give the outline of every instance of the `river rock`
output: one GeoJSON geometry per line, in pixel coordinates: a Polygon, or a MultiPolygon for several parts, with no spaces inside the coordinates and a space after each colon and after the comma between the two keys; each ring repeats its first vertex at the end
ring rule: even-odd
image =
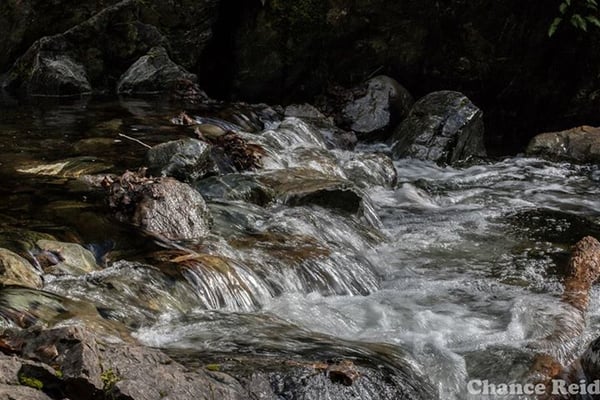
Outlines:
{"type": "MultiPolygon", "coordinates": [[[[93,253],[80,245],[75,243],[71,243],[48,240],[38,240],[37,245],[43,254],[52,255],[57,262],[51,262],[47,265],[44,265],[46,272],[54,274],[63,274],[80,275],[100,269],[96,263],[96,258],[93,253]]],[[[41,258],[39,253],[35,258],[41,258]]]]}
{"type": "MultiPolygon", "coordinates": [[[[288,360],[277,357],[246,357],[242,356],[216,364],[222,371],[235,377],[249,392],[250,398],[264,400],[273,400],[285,398],[309,400],[316,399],[343,400],[352,399],[393,400],[401,399],[410,400],[433,400],[438,398],[435,390],[426,378],[413,371],[409,364],[397,369],[378,357],[379,365],[356,352],[352,359],[343,358],[343,351],[339,351],[334,344],[328,358],[323,360],[309,360],[298,357],[292,360],[288,360]]],[[[347,349],[347,353],[354,353],[354,349],[347,349]]]]}
{"type": "Polygon", "coordinates": [[[526,154],[532,156],[539,156],[548,158],[552,160],[561,160],[582,163],[596,163],[600,162],[600,127],[581,126],[562,131],[543,133],[536,136],[531,140],[526,150],[526,154]]]}
{"type": "Polygon", "coordinates": [[[259,176],[260,181],[272,187],[280,201],[290,206],[315,205],[352,214],[359,214],[363,209],[363,193],[350,182],[339,179],[335,179],[312,170],[300,168],[291,168],[289,169],[272,171],[259,176]]]}
{"type": "Polygon", "coordinates": [[[396,185],[397,181],[397,173],[393,163],[390,157],[382,153],[356,153],[346,152],[338,155],[343,170],[348,179],[361,188],[366,189],[375,186],[381,186],[390,189],[396,185]]]}
{"type": "Polygon", "coordinates": [[[29,375],[35,372],[35,382],[41,384],[41,390],[51,394],[53,398],[69,398],[81,400],[95,400],[101,398],[109,398],[119,400],[158,400],[166,398],[184,400],[217,398],[231,400],[244,399],[242,387],[233,379],[215,378],[202,371],[191,372],[159,351],[132,344],[108,343],[90,330],[78,325],[61,328],[46,330],[5,331],[3,337],[5,341],[16,342],[21,341],[23,346],[15,351],[21,360],[37,360],[43,364],[36,370],[29,369],[29,375]]]}
{"type": "Polygon", "coordinates": [[[197,88],[197,76],[189,72],[172,61],[169,57],[164,47],[159,46],[151,49],[148,53],[137,60],[121,77],[117,86],[117,93],[124,94],[151,94],[168,93],[172,95],[179,95],[179,91],[186,85],[190,87],[192,91],[197,91],[197,98],[206,98],[206,95],[197,88]]]}
{"type": "Polygon", "coordinates": [[[79,63],[72,59],[70,55],[44,51],[40,51],[37,55],[31,70],[29,79],[27,82],[25,90],[28,94],[34,96],[38,95],[47,96],[67,96],[85,94],[91,92],[92,88],[87,76],[85,68],[79,63]]]}
{"type": "Polygon", "coordinates": [[[0,248],[0,283],[4,285],[16,285],[34,288],[41,288],[43,284],[40,274],[35,269],[29,262],[17,254],[7,249],[0,248]]]}
{"type": "Polygon", "coordinates": [[[185,182],[192,182],[207,176],[217,174],[219,171],[214,161],[211,156],[211,145],[199,140],[191,138],[185,138],[160,144],[149,149],[146,155],[146,161],[151,174],[157,176],[169,176],[185,182]]]}
{"type": "Polygon", "coordinates": [[[371,79],[364,84],[352,90],[352,99],[345,104],[341,112],[341,118],[343,126],[347,127],[356,133],[359,139],[368,140],[385,139],[394,127],[407,116],[414,101],[410,93],[395,80],[386,76],[379,76],[371,79]]]}
{"type": "Polygon", "coordinates": [[[159,235],[171,240],[190,239],[199,239],[204,237],[209,233],[212,222],[209,211],[203,198],[198,192],[188,185],[169,177],[152,179],[144,177],[142,173],[126,172],[123,176],[113,179],[107,176],[104,185],[109,191],[109,204],[120,220],[131,223],[151,233],[159,235]]]}
{"type": "Polygon", "coordinates": [[[327,117],[315,107],[309,104],[295,104],[286,107],[284,113],[284,117],[295,117],[309,123],[319,130],[325,141],[328,148],[334,149],[353,150],[357,142],[356,134],[352,131],[346,131],[341,129],[335,125],[332,119],[327,117]]]}
{"type": "Polygon", "coordinates": [[[269,204],[275,198],[275,191],[260,181],[256,176],[243,174],[228,174],[217,177],[211,177],[200,181],[194,186],[207,200],[240,200],[263,206],[269,204]]]}
{"type": "Polygon", "coordinates": [[[392,153],[395,159],[407,157],[433,161],[443,164],[453,163],[473,157],[484,157],[486,153],[483,138],[484,133],[483,114],[468,98],[459,92],[447,91],[440,91],[431,93],[417,101],[406,118],[392,136],[393,146],[392,153]]]}

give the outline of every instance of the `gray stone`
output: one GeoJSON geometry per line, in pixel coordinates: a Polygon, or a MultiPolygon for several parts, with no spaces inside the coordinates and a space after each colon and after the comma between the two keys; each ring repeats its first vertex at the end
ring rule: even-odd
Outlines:
{"type": "Polygon", "coordinates": [[[0,400],[52,400],[45,393],[39,390],[25,386],[4,385],[0,385],[0,400]]]}
{"type": "Polygon", "coordinates": [[[66,54],[58,54],[50,52],[41,51],[35,56],[26,90],[28,94],[34,96],[38,95],[45,96],[67,96],[84,94],[92,92],[92,88],[87,76],[85,68],[66,54]]]}
{"type": "Polygon", "coordinates": [[[208,208],[201,194],[188,185],[169,177],[163,178],[146,178],[143,173],[128,171],[120,177],[114,178],[107,177],[104,185],[109,191],[108,201],[111,208],[115,211],[117,218],[125,222],[131,223],[149,232],[172,240],[187,239],[199,239],[205,237],[209,233],[212,221],[208,208]]]}
{"type": "Polygon", "coordinates": [[[386,76],[378,76],[367,81],[363,86],[353,90],[360,93],[345,105],[342,111],[342,119],[349,129],[355,132],[359,139],[370,139],[385,138],[395,126],[399,122],[406,117],[414,101],[410,93],[395,80],[386,76]]]}
{"type": "Polygon", "coordinates": [[[182,84],[194,85],[197,81],[197,76],[189,72],[172,61],[169,57],[164,47],[159,46],[151,49],[148,53],[137,60],[121,77],[117,86],[117,92],[121,94],[157,94],[166,92],[171,93],[177,91],[182,84]]]}
{"type": "Polygon", "coordinates": [[[137,207],[132,219],[133,223],[148,231],[161,235],[173,240],[182,239],[199,239],[204,237],[210,232],[211,221],[209,211],[204,200],[200,194],[189,186],[170,178],[166,178],[145,188],[143,196],[137,207]]]}
{"type": "Polygon", "coordinates": [[[433,161],[442,164],[455,163],[473,156],[480,157],[485,157],[483,114],[468,98],[459,92],[447,91],[438,91],[427,95],[415,103],[408,116],[395,131],[392,138],[393,144],[392,154],[395,159],[407,157],[433,161]]]}
{"type": "Polygon", "coordinates": [[[553,132],[543,133],[536,136],[530,141],[526,151],[527,155],[545,157],[554,160],[563,160],[582,163],[596,163],[600,162],[600,128],[587,126],[578,127],[558,132],[553,132]]]}
{"type": "Polygon", "coordinates": [[[163,143],[149,149],[146,155],[146,161],[148,165],[150,173],[156,176],[171,176],[181,181],[188,182],[194,181],[219,172],[211,155],[211,145],[199,140],[191,138],[186,138],[180,140],[163,143]]]}

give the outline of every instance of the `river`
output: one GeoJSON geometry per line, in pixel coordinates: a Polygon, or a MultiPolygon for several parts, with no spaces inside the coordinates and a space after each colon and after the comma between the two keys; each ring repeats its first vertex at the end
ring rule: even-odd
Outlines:
{"type": "MultiPolygon", "coordinates": [[[[392,189],[374,185],[364,189],[369,202],[360,217],[351,217],[313,205],[293,207],[278,203],[263,207],[239,201],[212,200],[208,203],[216,222],[211,236],[200,245],[201,251],[218,258],[186,266],[174,283],[166,283],[158,272],[150,274],[143,266],[157,247],[128,227],[115,222],[108,215],[101,196],[81,187],[76,180],[46,166],[75,156],[85,173],[119,173],[141,165],[146,149],[138,143],[118,136],[118,131],[152,145],[187,134],[170,123],[177,110],[144,101],[83,101],[65,105],[5,106],[0,111],[0,212],[2,227],[25,228],[84,243],[115,243],[107,268],[89,275],[46,277],[45,290],[110,308],[113,318],[124,323],[141,343],[171,352],[208,357],[239,354],[326,355],[333,348],[351,348],[403,363],[429,379],[442,399],[496,398],[467,394],[467,382],[478,378],[500,383],[517,381],[529,369],[533,354],[529,345],[551,333],[560,310],[561,278],[571,245],[585,235],[600,233],[600,172],[597,167],[573,165],[517,156],[452,167],[414,160],[396,160],[397,182],[392,189]],[[144,288],[145,299],[127,285],[144,288]],[[157,305],[146,306],[154,296],[157,305]],[[34,169],[45,163],[46,170],[34,169]]],[[[325,162],[312,160],[310,150],[302,158],[291,152],[274,156],[269,168],[275,170],[308,165],[323,173],[325,162]]],[[[600,332],[600,304],[597,287],[593,289],[586,332],[578,341],[577,352],[600,332]]],[[[360,145],[354,152],[390,151],[385,145],[360,145]]],[[[302,135],[292,148],[320,147],[302,135]]],[[[337,160],[351,156],[338,150],[337,160]]]]}

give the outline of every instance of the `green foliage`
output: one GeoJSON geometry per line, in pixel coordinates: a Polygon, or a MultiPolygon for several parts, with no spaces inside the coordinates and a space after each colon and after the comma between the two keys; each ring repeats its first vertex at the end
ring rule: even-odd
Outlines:
{"type": "Polygon", "coordinates": [[[598,0],[563,0],[559,7],[559,15],[552,22],[548,30],[548,36],[552,37],[563,22],[567,22],[577,29],[588,33],[588,27],[593,27],[600,28],[599,9],[598,0]]]}
{"type": "Polygon", "coordinates": [[[103,384],[103,390],[107,392],[111,391],[114,387],[116,383],[120,381],[122,379],[112,370],[114,369],[110,368],[104,371],[103,371],[100,377],[103,384]]]}
{"type": "Polygon", "coordinates": [[[18,375],[19,381],[21,385],[30,387],[39,390],[41,390],[44,386],[42,381],[36,378],[27,376],[26,375],[22,373],[18,375]]]}

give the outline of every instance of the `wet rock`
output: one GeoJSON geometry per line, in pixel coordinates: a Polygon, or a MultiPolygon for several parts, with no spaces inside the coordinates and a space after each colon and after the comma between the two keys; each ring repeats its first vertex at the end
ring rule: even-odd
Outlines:
{"type": "Polygon", "coordinates": [[[341,166],[348,179],[361,188],[366,189],[375,186],[382,186],[386,188],[393,188],[397,181],[397,173],[391,158],[384,154],[380,153],[343,153],[337,157],[341,160],[341,166]]]}
{"type": "Polygon", "coordinates": [[[386,76],[379,76],[371,79],[361,86],[352,90],[352,99],[345,104],[341,112],[342,126],[349,128],[357,134],[358,138],[363,140],[386,139],[394,127],[407,116],[414,101],[410,93],[395,80],[386,76]]]}
{"type": "Polygon", "coordinates": [[[395,400],[399,399],[414,400],[431,400],[437,398],[429,384],[415,374],[410,372],[405,376],[389,368],[382,366],[376,367],[367,363],[339,359],[327,361],[282,360],[277,358],[257,359],[240,359],[233,361],[218,364],[223,371],[237,378],[254,398],[264,400],[273,400],[283,398],[290,398],[308,400],[325,398],[333,400],[362,399],[395,400]],[[415,381],[406,382],[408,376],[415,381]]]}
{"type": "Polygon", "coordinates": [[[206,199],[211,200],[221,199],[222,200],[241,200],[262,206],[269,204],[275,198],[275,193],[272,189],[261,182],[256,176],[237,174],[229,174],[218,177],[211,177],[198,182],[195,187],[206,199]]]}
{"type": "Polygon", "coordinates": [[[406,118],[392,135],[393,147],[392,151],[394,158],[412,157],[417,159],[434,161],[442,164],[453,163],[473,157],[484,157],[486,153],[483,140],[484,131],[483,114],[468,98],[459,92],[445,91],[431,93],[417,101],[406,118]]]}
{"type": "MultiPolygon", "coordinates": [[[[54,293],[79,299],[83,302],[93,297],[98,312],[103,318],[119,322],[128,327],[136,328],[143,324],[148,324],[158,319],[159,315],[169,312],[187,313],[198,301],[197,294],[184,278],[178,275],[176,268],[169,268],[169,274],[163,273],[157,268],[147,265],[125,261],[117,261],[107,268],[101,271],[83,276],[68,276],[53,280],[46,284],[45,289],[54,293]]],[[[153,264],[157,265],[165,261],[154,254],[151,260],[153,264]]],[[[168,261],[177,257],[168,253],[163,256],[168,261]]]]}
{"type": "Polygon", "coordinates": [[[29,330],[18,332],[5,332],[5,337],[23,339],[24,345],[18,354],[21,359],[35,359],[52,366],[61,373],[40,372],[34,378],[42,384],[42,390],[53,393],[55,398],[69,397],[74,399],[89,400],[108,398],[119,400],[157,400],[165,398],[171,398],[180,400],[209,398],[232,399],[244,399],[242,387],[233,379],[217,379],[201,371],[191,372],[159,351],[131,344],[113,343],[109,344],[81,325],[47,330],[29,330]],[[61,375],[59,380],[55,374],[61,375]]]}
{"type": "Polygon", "coordinates": [[[156,47],[149,50],[148,54],[138,59],[121,77],[117,86],[117,93],[124,94],[150,94],[169,93],[176,96],[192,97],[194,89],[197,93],[197,99],[205,99],[206,95],[197,87],[193,88],[197,81],[197,76],[189,72],[172,61],[169,57],[164,47],[156,47]],[[178,93],[186,83],[190,88],[193,92],[188,93],[178,93]]]}
{"type": "Polygon", "coordinates": [[[270,129],[263,132],[257,137],[264,146],[274,152],[288,151],[297,147],[314,147],[326,149],[327,146],[322,134],[316,127],[296,117],[286,117],[276,129],[270,129]]]}
{"type": "Polygon", "coordinates": [[[17,254],[9,250],[0,247],[0,283],[4,285],[16,285],[34,288],[42,288],[43,283],[39,273],[29,262],[17,254]]]}
{"type": "Polygon", "coordinates": [[[600,162],[600,128],[587,126],[578,127],[558,132],[553,132],[543,133],[536,136],[531,140],[526,150],[527,155],[544,157],[553,160],[563,160],[581,163],[596,163],[600,162]]]}
{"type": "Polygon", "coordinates": [[[40,51],[37,55],[31,70],[29,80],[27,81],[25,91],[30,95],[34,96],[38,95],[47,96],[67,96],[85,94],[91,92],[92,88],[87,76],[85,68],[80,64],[67,55],[50,52],[40,51]]]}
{"type": "Polygon", "coordinates": [[[57,240],[51,235],[44,233],[22,229],[7,227],[2,227],[0,230],[0,247],[5,248],[14,252],[27,259],[35,265],[34,255],[37,249],[37,241],[42,240],[57,240]]]}
{"type": "Polygon", "coordinates": [[[295,117],[309,123],[319,130],[326,142],[327,148],[334,149],[353,150],[357,142],[357,138],[355,133],[351,131],[345,131],[339,128],[334,124],[333,120],[327,117],[323,114],[315,107],[309,104],[301,104],[287,106],[284,112],[285,117],[295,117]]]}
{"type": "Polygon", "coordinates": [[[199,239],[204,237],[209,233],[212,223],[209,211],[203,198],[198,192],[188,185],[171,178],[146,178],[143,173],[128,172],[122,176],[113,179],[107,176],[104,185],[109,193],[109,206],[115,211],[117,218],[125,222],[129,222],[149,232],[172,240],[185,239],[199,239]]]}
{"type": "Polygon", "coordinates": [[[349,182],[341,180],[335,180],[311,170],[299,169],[288,169],[273,171],[262,175],[258,178],[266,184],[272,187],[280,201],[291,206],[310,205],[317,205],[325,208],[337,210],[354,214],[361,212],[363,208],[363,196],[361,192],[349,182]]]}
{"type": "Polygon", "coordinates": [[[70,243],[48,240],[40,240],[36,243],[40,250],[36,257],[47,273],[56,274],[64,274],[79,275],[94,271],[99,269],[94,254],[80,245],[75,243],[70,243]],[[40,259],[43,255],[48,262],[44,266],[40,259]]]}
{"type": "Polygon", "coordinates": [[[302,104],[295,104],[287,106],[284,111],[284,117],[296,117],[302,119],[323,119],[327,118],[324,114],[320,112],[317,108],[310,104],[306,103],[302,104]]]}
{"type": "Polygon", "coordinates": [[[169,176],[185,182],[191,182],[219,172],[211,155],[211,145],[199,140],[191,138],[187,138],[179,140],[163,143],[155,146],[148,150],[146,157],[146,162],[152,175],[159,176],[169,176]]]}
{"type": "Polygon", "coordinates": [[[252,143],[240,134],[229,132],[222,134],[220,132],[215,136],[209,136],[196,130],[200,138],[213,145],[211,155],[220,171],[226,173],[253,170],[260,168],[263,164],[262,160],[265,153],[263,146],[256,143],[252,143]]]}

